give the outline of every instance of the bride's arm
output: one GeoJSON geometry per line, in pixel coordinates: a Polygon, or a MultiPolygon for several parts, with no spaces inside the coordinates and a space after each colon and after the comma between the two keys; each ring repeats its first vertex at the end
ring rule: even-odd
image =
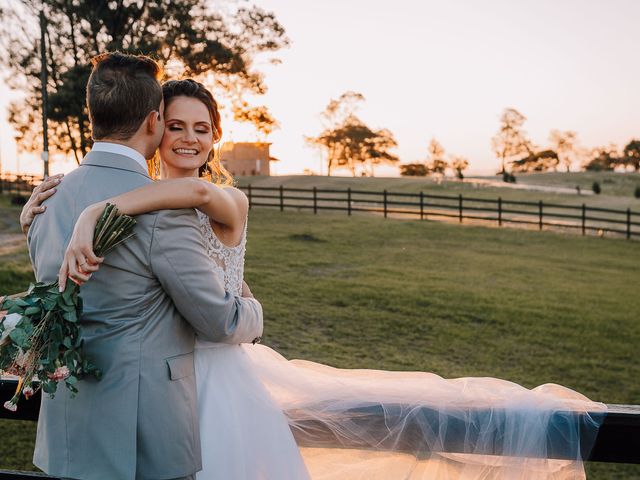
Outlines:
{"type": "Polygon", "coordinates": [[[82,214],[89,220],[97,220],[108,202],[115,205],[121,213],[133,216],[158,210],[167,209],[197,208],[210,217],[213,221],[233,230],[237,228],[243,228],[245,220],[243,213],[239,211],[238,204],[230,192],[230,188],[224,188],[207,181],[194,178],[175,179],[158,181],[94,204],[88,207],[82,214]]]}
{"type": "Polygon", "coordinates": [[[224,188],[203,180],[192,178],[183,178],[155,182],[87,207],[78,218],[59,273],[59,285],[63,289],[68,275],[80,283],[88,280],[91,272],[97,271],[102,260],[93,253],[93,237],[96,223],[107,203],[114,204],[120,212],[129,215],[135,215],[163,209],[197,208],[207,215],[215,222],[232,231],[243,228],[247,212],[239,198],[245,195],[230,187],[224,188]]]}

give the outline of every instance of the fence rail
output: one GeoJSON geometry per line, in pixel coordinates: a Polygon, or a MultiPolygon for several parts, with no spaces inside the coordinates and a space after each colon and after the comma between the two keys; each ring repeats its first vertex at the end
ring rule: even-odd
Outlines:
{"type": "MultiPolygon", "coordinates": [[[[315,215],[321,210],[344,211],[350,216],[355,212],[382,214],[386,219],[389,215],[404,217],[426,219],[451,219],[462,224],[465,220],[493,223],[500,227],[510,224],[532,228],[576,231],[582,234],[612,234],[630,239],[640,238],[640,213],[635,211],[588,206],[584,203],[580,205],[564,205],[551,203],[508,200],[502,198],[492,199],[458,195],[440,195],[434,194],[360,190],[349,189],[291,188],[282,186],[276,187],[262,187],[249,184],[239,187],[248,195],[250,207],[275,207],[282,211],[287,208],[312,210],[315,215]]],[[[0,174],[0,193],[27,195],[43,179],[36,175],[0,174]]]]}
{"type": "Polygon", "coordinates": [[[262,187],[249,184],[238,187],[247,194],[250,207],[275,207],[282,211],[287,208],[312,210],[316,214],[322,210],[345,211],[349,216],[354,212],[365,212],[381,214],[386,218],[391,215],[424,219],[435,218],[447,218],[457,220],[461,223],[465,220],[488,222],[503,226],[508,224],[525,225],[541,230],[548,229],[579,231],[582,235],[610,233],[623,236],[628,239],[640,237],[640,212],[588,206],[584,203],[580,205],[565,205],[550,203],[506,200],[501,197],[496,199],[480,198],[458,195],[435,195],[422,192],[416,193],[358,190],[348,189],[344,190],[311,188],[262,187]]]}
{"type": "MultiPolygon", "coordinates": [[[[591,417],[603,419],[591,452],[579,452],[584,460],[598,462],[640,464],[640,405],[608,405],[608,413],[592,413],[591,417]]],[[[296,420],[296,427],[291,430],[299,445],[309,447],[345,447],[322,422],[317,422],[312,418],[296,418],[296,411],[286,413],[296,420]]],[[[550,458],[565,459],[576,458],[580,446],[591,443],[593,439],[585,438],[583,443],[568,443],[563,428],[557,431],[550,431],[547,440],[547,454],[550,458]]],[[[448,452],[469,453],[464,448],[472,448],[474,454],[501,454],[491,445],[485,444],[473,446],[473,438],[460,436],[455,428],[451,428],[443,441],[442,449],[448,452]]],[[[0,409],[0,419],[37,421],[39,413],[41,390],[34,397],[28,400],[22,398],[17,413],[0,409]]],[[[393,409],[384,411],[379,405],[352,410],[354,422],[362,421],[366,417],[366,424],[384,431],[393,409]]],[[[412,452],[416,450],[416,445],[423,440],[423,433],[420,428],[414,428],[408,423],[409,435],[399,444],[379,445],[380,448],[398,449],[402,451],[412,452]]],[[[436,431],[438,423],[446,413],[423,406],[412,408],[414,413],[411,418],[424,418],[436,431]]],[[[37,473],[0,470],[0,480],[23,480],[35,478],[52,478],[37,473]]],[[[13,396],[17,385],[17,380],[6,378],[0,380],[0,405],[13,396]]],[[[558,412],[558,425],[571,424],[582,425],[584,421],[583,415],[579,413],[558,412]]],[[[470,415],[481,424],[484,415],[495,414],[494,410],[470,407],[470,415]]],[[[406,410],[407,405],[399,405],[398,411],[406,410]]],[[[351,448],[364,448],[367,446],[353,444],[351,448]]],[[[455,425],[456,417],[448,420],[455,425]]]]}
{"type": "Polygon", "coordinates": [[[0,194],[5,193],[17,195],[29,195],[35,186],[42,181],[42,177],[33,175],[28,175],[8,173],[2,173],[0,176],[0,194]]]}

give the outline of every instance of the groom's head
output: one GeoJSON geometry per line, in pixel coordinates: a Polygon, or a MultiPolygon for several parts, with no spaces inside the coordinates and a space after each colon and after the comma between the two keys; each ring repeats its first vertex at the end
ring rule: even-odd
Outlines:
{"type": "Polygon", "coordinates": [[[95,141],[109,141],[126,144],[140,151],[147,159],[152,156],[160,142],[164,128],[162,112],[162,89],[159,81],[162,71],[159,65],[151,58],[114,52],[98,55],[92,59],[93,68],[87,86],[87,101],[92,127],[92,136],[95,141]]]}

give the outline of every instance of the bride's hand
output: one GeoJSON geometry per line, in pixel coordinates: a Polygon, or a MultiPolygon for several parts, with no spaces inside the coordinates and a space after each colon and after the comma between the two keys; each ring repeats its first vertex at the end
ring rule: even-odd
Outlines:
{"type": "Polygon", "coordinates": [[[242,297],[251,298],[255,298],[252,293],[247,283],[243,280],[242,283],[242,297]]]}
{"type": "Polygon", "coordinates": [[[80,285],[89,280],[92,273],[97,271],[104,258],[96,256],[93,250],[93,240],[96,223],[103,209],[104,205],[96,204],[85,209],[81,214],[76,222],[72,236],[65,253],[62,265],[59,271],[58,277],[60,292],[65,290],[67,278],[71,278],[75,282],[80,285]]]}
{"type": "Polygon", "coordinates": [[[42,206],[42,203],[56,192],[56,187],[60,182],[64,174],[58,174],[48,178],[41,183],[33,190],[29,199],[22,209],[20,216],[20,223],[22,232],[26,235],[36,215],[43,213],[46,209],[46,206],[42,206]]]}

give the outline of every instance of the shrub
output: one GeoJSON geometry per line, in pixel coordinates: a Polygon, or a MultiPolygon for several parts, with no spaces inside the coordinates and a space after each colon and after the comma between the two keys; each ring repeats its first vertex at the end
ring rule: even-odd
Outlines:
{"type": "Polygon", "coordinates": [[[599,182],[595,181],[594,183],[593,181],[592,189],[595,194],[600,194],[601,192],[601,188],[599,182]]]}
{"type": "Polygon", "coordinates": [[[640,198],[640,185],[636,186],[634,194],[635,198],[640,198]]]}
{"type": "Polygon", "coordinates": [[[503,177],[503,181],[507,183],[516,183],[516,179],[515,175],[512,174],[514,173],[506,172],[506,171],[502,173],[503,177]]]}
{"type": "Polygon", "coordinates": [[[401,176],[425,176],[429,174],[429,171],[425,165],[419,163],[410,164],[400,165],[401,176]]]}

